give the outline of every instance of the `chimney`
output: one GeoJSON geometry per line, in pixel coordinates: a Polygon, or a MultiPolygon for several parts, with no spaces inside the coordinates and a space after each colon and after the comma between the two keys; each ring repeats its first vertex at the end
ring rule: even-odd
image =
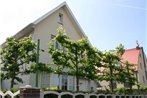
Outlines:
{"type": "Polygon", "coordinates": [[[136,44],[137,44],[136,49],[140,49],[139,44],[137,39],[136,44]]]}

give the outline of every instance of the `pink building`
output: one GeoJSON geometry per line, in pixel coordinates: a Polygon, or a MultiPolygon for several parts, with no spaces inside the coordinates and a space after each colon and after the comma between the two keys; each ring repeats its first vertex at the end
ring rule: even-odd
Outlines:
{"type": "Polygon", "coordinates": [[[136,46],[138,47],[130,49],[125,50],[124,55],[123,53],[122,57],[124,61],[128,61],[130,63],[135,65],[134,68],[137,73],[138,82],[143,86],[147,86],[147,59],[143,49],[143,47],[136,46]]]}

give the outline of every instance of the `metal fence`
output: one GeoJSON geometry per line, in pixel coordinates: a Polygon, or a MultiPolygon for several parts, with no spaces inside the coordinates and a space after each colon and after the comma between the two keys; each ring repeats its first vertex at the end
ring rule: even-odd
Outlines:
{"type": "MultiPolygon", "coordinates": [[[[121,95],[107,94],[101,94],[89,93],[91,94],[85,93],[87,94],[83,93],[78,93],[64,92],[58,93],[60,92],[52,91],[46,91],[42,92],[41,90],[40,94],[40,98],[147,98],[147,95],[121,95]]],[[[14,93],[13,93],[10,91],[5,92],[5,93],[1,91],[0,92],[0,98],[19,98],[20,92],[20,90],[18,91],[14,93]]]]}
{"type": "Polygon", "coordinates": [[[1,91],[0,92],[0,98],[19,98],[20,91],[18,90],[17,92],[13,93],[10,91],[6,91],[5,93],[1,91]]]}
{"type": "Polygon", "coordinates": [[[41,98],[147,98],[147,96],[145,95],[121,95],[107,94],[98,94],[92,93],[88,94],[87,92],[87,94],[83,93],[78,93],[64,92],[59,93],[54,91],[44,91],[46,92],[41,92],[40,97],[41,98]]]}

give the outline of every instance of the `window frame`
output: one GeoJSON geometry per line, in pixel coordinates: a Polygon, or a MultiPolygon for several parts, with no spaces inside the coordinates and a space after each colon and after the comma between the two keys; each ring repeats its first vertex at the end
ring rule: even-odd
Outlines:
{"type": "Polygon", "coordinates": [[[63,25],[63,14],[61,13],[59,13],[58,18],[58,23],[62,25],[63,25]]]}

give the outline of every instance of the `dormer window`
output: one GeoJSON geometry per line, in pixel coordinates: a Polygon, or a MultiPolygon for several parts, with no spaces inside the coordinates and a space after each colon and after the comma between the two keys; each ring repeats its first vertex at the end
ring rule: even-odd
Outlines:
{"type": "Polygon", "coordinates": [[[62,25],[63,25],[63,14],[59,13],[58,19],[58,23],[62,25]]]}

